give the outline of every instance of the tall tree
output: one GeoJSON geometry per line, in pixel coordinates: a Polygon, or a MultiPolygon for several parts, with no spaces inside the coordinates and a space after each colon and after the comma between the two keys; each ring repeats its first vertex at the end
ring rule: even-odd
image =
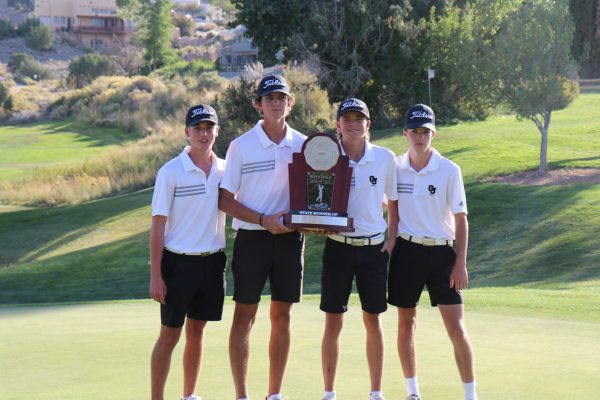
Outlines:
{"type": "Polygon", "coordinates": [[[307,22],[307,29],[303,39],[305,48],[318,56],[321,68],[321,85],[326,88],[331,101],[339,101],[349,96],[358,96],[364,99],[374,111],[375,116],[381,117],[385,115],[386,104],[395,104],[390,98],[390,91],[400,82],[410,82],[410,77],[413,72],[411,65],[414,55],[411,48],[418,31],[417,24],[408,18],[411,8],[407,1],[373,0],[330,0],[312,2],[313,15],[307,22]]]}
{"type": "Polygon", "coordinates": [[[276,54],[281,51],[289,58],[295,57],[291,48],[295,37],[304,33],[306,22],[312,11],[310,1],[296,0],[277,1],[257,0],[230,0],[237,10],[235,20],[231,23],[232,27],[242,23],[247,29],[246,34],[251,37],[253,42],[259,49],[259,58],[265,65],[271,65],[276,62],[276,54]]]}
{"type": "Polygon", "coordinates": [[[419,54],[415,52],[415,40],[420,29],[418,23],[419,19],[428,15],[432,7],[441,12],[454,3],[464,4],[466,0],[421,0],[417,1],[401,0],[296,0],[277,2],[265,0],[232,0],[238,10],[235,22],[246,26],[248,35],[259,48],[261,60],[267,64],[274,62],[274,54],[282,49],[286,60],[304,61],[315,56],[321,66],[320,85],[327,90],[331,102],[338,101],[350,95],[358,96],[366,100],[380,124],[382,120],[398,118],[409,103],[416,99],[414,94],[420,85],[415,61],[419,54]]]}
{"type": "Polygon", "coordinates": [[[547,168],[547,158],[548,136],[552,112],[564,108],[577,97],[579,90],[576,73],[577,67],[571,54],[571,46],[573,35],[573,24],[569,13],[567,0],[524,0],[516,11],[508,13],[501,26],[495,42],[495,52],[491,55],[497,68],[497,75],[500,79],[500,99],[508,105],[519,117],[533,121],[539,130],[541,137],[538,174],[544,174],[547,168]]]}
{"type": "Polygon", "coordinates": [[[572,51],[581,68],[580,72],[583,78],[600,78],[600,0],[569,0],[569,8],[574,20],[575,28],[574,38],[572,46],[572,51]]]}
{"type": "Polygon", "coordinates": [[[427,20],[421,22],[425,27],[416,47],[421,55],[417,61],[423,77],[427,68],[435,69],[435,78],[431,81],[433,106],[436,110],[436,116],[442,121],[484,118],[497,103],[493,95],[496,82],[492,66],[494,61],[489,56],[493,51],[494,42],[501,23],[509,11],[517,9],[522,0],[476,0],[464,7],[449,6],[443,14],[432,9],[427,20]]]}
{"type": "Polygon", "coordinates": [[[175,60],[175,54],[171,46],[171,36],[174,25],[171,23],[170,12],[172,4],[171,0],[117,0],[117,6],[119,7],[120,13],[124,18],[130,18],[134,20],[136,24],[136,38],[140,46],[144,52],[145,65],[144,69],[148,72],[153,71],[175,60]]]}

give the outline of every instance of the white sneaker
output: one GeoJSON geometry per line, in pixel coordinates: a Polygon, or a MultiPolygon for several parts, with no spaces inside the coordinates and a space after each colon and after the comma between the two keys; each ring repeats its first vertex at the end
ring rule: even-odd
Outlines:
{"type": "Polygon", "coordinates": [[[421,400],[419,395],[412,394],[414,395],[410,395],[406,397],[406,400],[421,400]]]}
{"type": "Polygon", "coordinates": [[[186,397],[182,397],[181,400],[202,400],[202,398],[193,394],[191,395],[186,397]]]}
{"type": "Polygon", "coordinates": [[[385,400],[385,399],[382,395],[378,395],[374,397],[370,397],[370,400],[385,400]]]}

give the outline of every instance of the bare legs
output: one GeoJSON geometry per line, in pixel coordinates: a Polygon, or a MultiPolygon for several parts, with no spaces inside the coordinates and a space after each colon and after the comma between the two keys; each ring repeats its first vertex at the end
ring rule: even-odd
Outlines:
{"type": "MultiPolygon", "coordinates": [[[[339,364],[339,358],[340,348],[339,339],[343,325],[343,313],[326,313],[325,329],[323,335],[321,351],[322,355],[322,367],[325,391],[334,391],[337,368],[339,364]]],[[[366,351],[370,374],[371,386],[371,391],[377,391],[381,390],[381,386],[383,371],[384,345],[384,340],[380,314],[372,314],[363,311],[363,320],[366,330],[366,351]]]]}
{"type": "MultiPolygon", "coordinates": [[[[237,398],[247,397],[247,383],[248,365],[250,353],[250,333],[255,320],[258,307],[258,303],[249,305],[236,303],[229,341],[229,347],[230,361],[237,398]]],[[[291,313],[292,303],[272,301],[270,308],[271,332],[269,346],[269,358],[270,362],[269,373],[268,394],[280,393],[291,346],[291,313]]]]}
{"type": "MultiPolygon", "coordinates": [[[[175,347],[179,340],[181,334],[182,328],[173,328],[162,325],[159,336],[153,350],[151,360],[151,396],[152,400],[163,400],[165,383],[169,372],[172,354],[175,347]]],[[[206,321],[186,319],[185,329],[186,331],[186,343],[183,356],[184,380],[184,396],[188,396],[194,393],[198,379],[203,351],[203,336],[206,325],[206,321]]]]}

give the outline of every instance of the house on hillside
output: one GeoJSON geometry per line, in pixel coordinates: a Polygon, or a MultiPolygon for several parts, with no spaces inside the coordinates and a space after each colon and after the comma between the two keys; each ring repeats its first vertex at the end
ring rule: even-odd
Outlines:
{"type": "Polygon", "coordinates": [[[124,20],[117,15],[117,8],[115,0],[35,0],[34,14],[41,22],[54,30],[72,33],[78,42],[86,46],[96,49],[107,47],[115,43],[129,42],[133,34],[133,21],[124,20]]]}
{"type": "Polygon", "coordinates": [[[247,29],[243,25],[238,25],[237,27],[231,30],[223,32],[220,34],[223,39],[222,45],[219,57],[219,66],[224,71],[239,71],[243,70],[245,65],[256,63],[258,60],[258,56],[259,50],[245,34],[247,29]]]}

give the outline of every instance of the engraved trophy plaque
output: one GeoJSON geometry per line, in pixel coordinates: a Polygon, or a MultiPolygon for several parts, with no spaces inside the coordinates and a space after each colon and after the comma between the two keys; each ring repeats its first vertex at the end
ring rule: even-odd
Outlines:
{"type": "Polygon", "coordinates": [[[349,166],[349,157],[341,155],[341,148],[338,142],[330,135],[325,133],[318,133],[309,137],[305,142],[300,153],[294,153],[292,162],[289,166],[290,212],[284,215],[284,224],[290,228],[308,231],[350,232],[354,231],[352,218],[347,216],[347,208],[352,174],[352,170],[349,166]]]}

